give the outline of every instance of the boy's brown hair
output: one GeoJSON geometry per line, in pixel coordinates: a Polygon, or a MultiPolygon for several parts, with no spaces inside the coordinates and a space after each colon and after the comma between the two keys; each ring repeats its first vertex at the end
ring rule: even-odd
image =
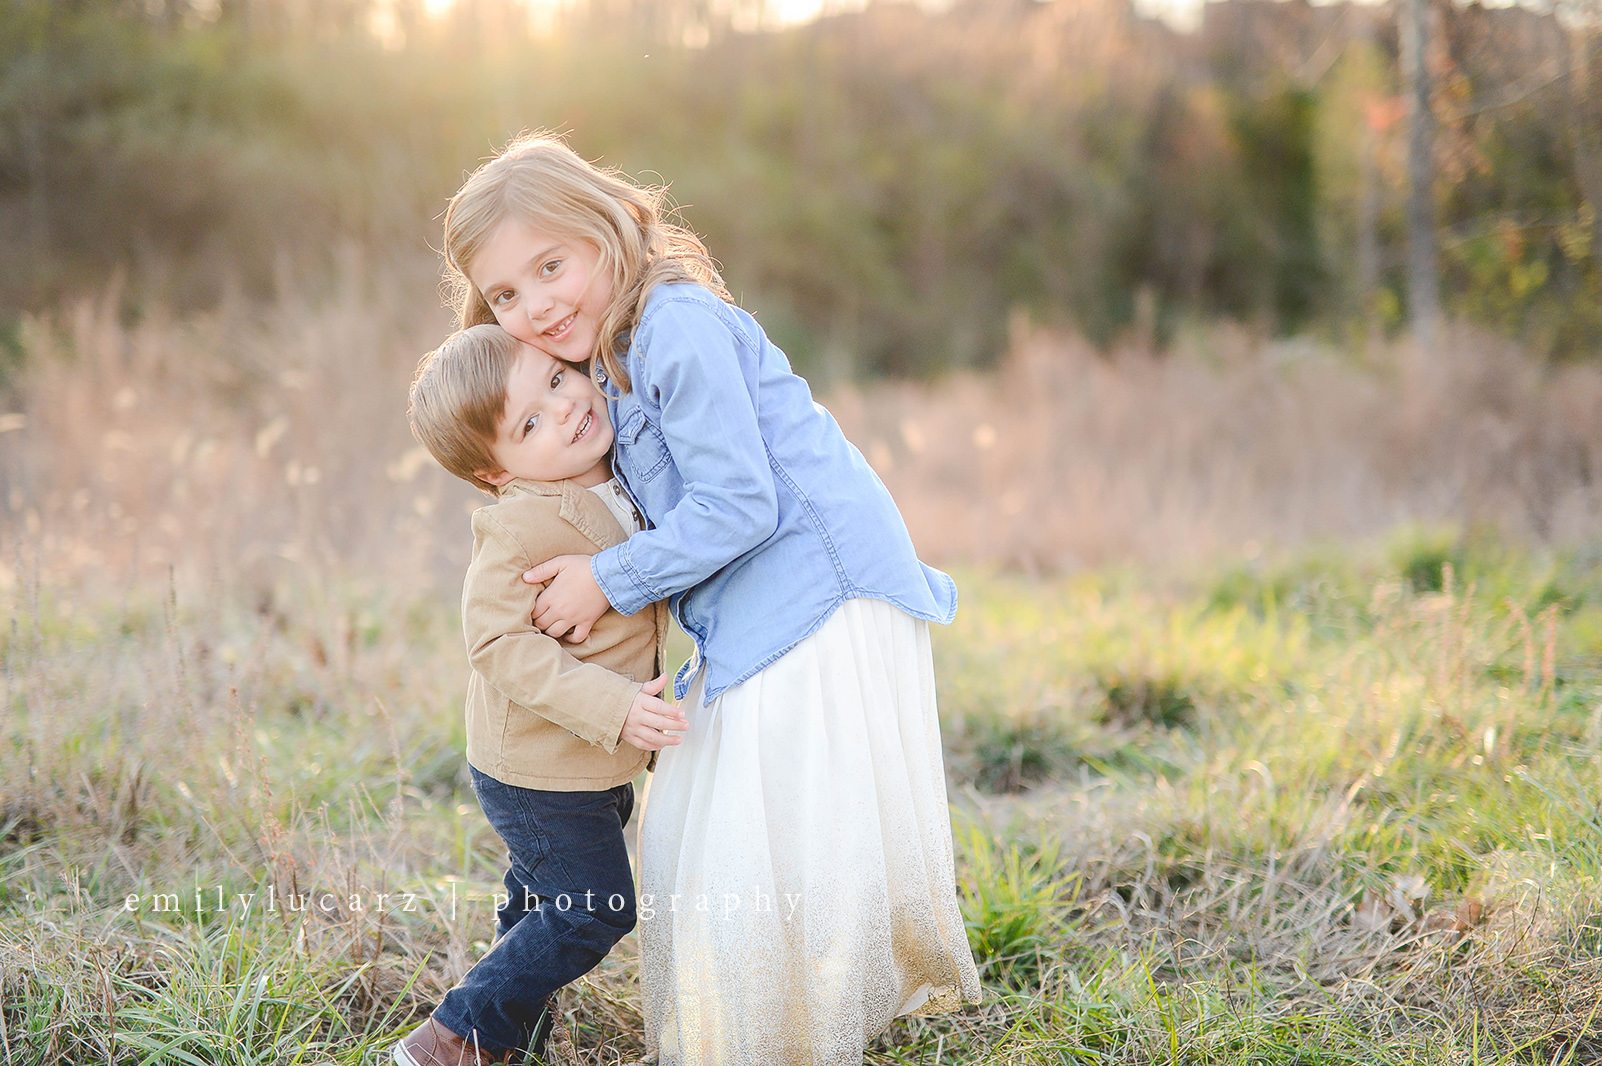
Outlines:
{"type": "Polygon", "coordinates": [[[449,335],[438,348],[422,356],[409,390],[407,417],[413,435],[446,470],[494,496],[499,490],[478,475],[498,469],[490,450],[506,405],[508,383],[521,343],[497,325],[483,324],[463,328],[449,335]]]}

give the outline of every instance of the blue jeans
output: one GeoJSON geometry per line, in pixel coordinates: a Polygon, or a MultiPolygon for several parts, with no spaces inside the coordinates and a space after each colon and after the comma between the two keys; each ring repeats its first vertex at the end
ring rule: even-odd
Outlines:
{"type": "Polygon", "coordinates": [[[497,939],[489,952],[448,992],[433,1017],[467,1040],[476,1035],[484,1050],[541,1049],[551,1026],[547,1003],[558,989],[591,970],[636,923],[636,900],[623,832],[634,805],[633,785],[628,782],[605,791],[562,792],[529,789],[503,783],[470,766],[473,786],[486,817],[508,848],[509,867],[504,879],[508,899],[497,908],[497,939]]]}

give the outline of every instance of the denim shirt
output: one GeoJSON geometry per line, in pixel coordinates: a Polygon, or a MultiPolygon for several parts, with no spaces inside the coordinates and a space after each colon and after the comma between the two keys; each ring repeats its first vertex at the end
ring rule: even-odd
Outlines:
{"type": "Polygon", "coordinates": [[[673,691],[680,700],[703,667],[705,702],[757,673],[819,628],[840,604],[853,596],[882,599],[919,618],[947,624],[955,615],[957,594],[952,578],[919,562],[902,518],[885,486],[752,317],[696,284],[670,284],[652,290],[623,360],[633,387],[620,395],[598,374],[615,428],[614,471],[652,526],[593,556],[592,573],[613,607],[625,616],[666,597],[675,618],[696,644],[696,655],[678,671],[673,691]]]}

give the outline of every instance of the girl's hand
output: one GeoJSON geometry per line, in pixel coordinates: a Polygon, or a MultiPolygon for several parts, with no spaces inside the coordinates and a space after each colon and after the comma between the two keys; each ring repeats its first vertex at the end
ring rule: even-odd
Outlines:
{"type": "Polygon", "coordinates": [[[640,750],[653,751],[682,743],[681,733],[688,730],[689,724],[682,713],[659,698],[668,679],[664,673],[644,685],[633,701],[620,734],[620,740],[640,750]]]}
{"type": "Polygon", "coordinates": [[[531,584],[550,582],[536,598],[533,615],[534,625],[551,637],[578,643],[587,638],[593,625],[611,606],[596,582],[591,570],[591,557],[583,555],[565,555],[549,559],[523,574],[523,580],[531,584]]]}

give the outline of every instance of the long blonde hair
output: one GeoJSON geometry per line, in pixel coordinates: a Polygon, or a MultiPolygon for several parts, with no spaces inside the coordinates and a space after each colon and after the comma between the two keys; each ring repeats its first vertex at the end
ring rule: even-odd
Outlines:
{"type": "Polygon", "coordinates": [[[585,240],[599,250],[597,269],[611,273],[613,299],[601,318],[591,364],[600,364],[616,387],[626,392],[631,386],[618,348],[638,322],[649,294],[658,283],[697,282],[727,301],[731,298],[715,264],[697,235],[674,221],[662,187],[639,185],[617,170],[599,167],[583,159],[555,135],[541,132],[519,136],[469,176],[450,201],[444,216],[444,251],[447,285],[462,327],[497,321],[490,307],[466,274],[474,258],[500,223],[512,216],[537,228],[585,240]]]}

